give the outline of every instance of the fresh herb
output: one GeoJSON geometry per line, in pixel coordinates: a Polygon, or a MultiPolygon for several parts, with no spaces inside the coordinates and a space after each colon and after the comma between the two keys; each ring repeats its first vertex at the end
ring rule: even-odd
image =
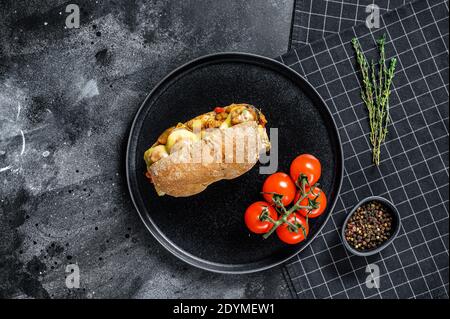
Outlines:
{"type": "Polygon", "coordinates": [[[378,247],[391,236],[392,230],[392,217],[385,207],[378,202],[373,201],[358,208],[356,212],[351,216],[346,226],[345,233],[345,238],[350,245],[356,249],[364,251],[378,247]]]}
{"type": "Polygon", "coordinates": [[[392,58],[389,63],[389,67],[387,67],[385,51],[385,46],[386,38],[384,34],[377,42],[380,55],[378,71],[374,61],[368,62],[361,48],[359,41],[355,38],[352,39],[352,44],[356,52],[356,58],[362,74],[362,89],[361,96],[368,109],[370,129],[370,139],[373,150],[373,163],[379,166],[380,160],[381,144],[384,142],[388,131],[387,127],[390,121],[389,110],[389,101],[392,82],[397,61],[397,58],[392,58]]]}

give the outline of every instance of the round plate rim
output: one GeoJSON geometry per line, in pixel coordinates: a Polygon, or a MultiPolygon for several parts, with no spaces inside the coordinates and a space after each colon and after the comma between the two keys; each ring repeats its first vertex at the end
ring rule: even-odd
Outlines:
{"type": "Polygon", "coordinates": [[[343,178],[343,166],[344,160],[341,139],[334,119],[324,100],[307,79],[291,68],[284,64],[274,59],[251,53],[237,52],[221,52],[202,56],[192,60],[176,68],[168,74],[157,83],[146,97],[138,109],[134,117],[129,131],[129,135],[127,141],[125,164],[127,187],[133,204],[140,218],[148,230],[152,235],[162,246],[176,257],[194,267],[217,273],[226,274],[248,274],[263,271],[279,265],[293,258],[310,245],[319,234],[328,221],[334,209],[342,186],[343,178]],[[270,63],[281,68],[297,77],[307,85],[322,105],[324,110],[331,120],[331,126],[334,130],[337,141],[339,153],[337,157],[339,173],[335,198],[330,206],[328,215],[322,224],[306,245],[302,246],[292,254],[273,263],[263,266],[247,268],[254,263],[242,264],[225,264],[212,262],[195,256],[183,250],[176,245],[160,231],[147,214],[141,211],[133,193],[131,182],[130,161],[130,149],[134,131],[140,115],[144,109],[149,99],[153,96],[156,91],[175,75],[200,63],[212,59],[218,59],[231,58],[236,59],[240,57],[246,59],[250,59],[259,60],[266,63],[270,63]]]}

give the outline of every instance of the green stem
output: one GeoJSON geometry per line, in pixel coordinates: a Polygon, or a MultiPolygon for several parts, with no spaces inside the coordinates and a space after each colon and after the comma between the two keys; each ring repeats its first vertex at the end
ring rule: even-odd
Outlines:
{"type": "MultiPolygon", "coordinates": [[[[280,199],[274,199],[275,203],[275,207],[277,210],[281,209],[281,217],[276,221],[272,220],[273,226],[269,232],[263,235],[263,238],[266,239],[272,235],[279,226],[285,223],[290,227],[297,233],[299,226],[295,225],[288,221],[289,216],[299,209],[304,209],[310,211],[314,208],[308,205],[309,206],[299,205],[299,204],[313,192],[317,186],[317,184],[311,186],[308,192],[306,192],[306,185],[309,184],[306,176],[302,174],[300,178],[299,177],[300,183],[300,189],[301,195],[294,205],[287,211],[286,208],[282,203],[280,199]]],[[[303,232],[306,239],[306,231],[302,225],[299,225],[303,232]]]]}
{"type": "Polygon", "coordinates": [[[386,40],[385,35],[377,41],[380,56],[378,70],[376,73],[376,67],[374,62],[369,64],[361,48],[359,41],[355,38],[351,40],[356,53],[356,59],[362,74],[362,86],[361,97],[367,108],[370,127],[370,141],[372,145],[373,155],[373,163],[378,166],[380,162],[381,145],[386,139],[388,129],[387,128],[390,122],[389,109],[389,103],[392,81],[394,76],[397,59],[395,58],[391,59],[389,69],[386,64],[386,59],[385,46],[386,40]]]}

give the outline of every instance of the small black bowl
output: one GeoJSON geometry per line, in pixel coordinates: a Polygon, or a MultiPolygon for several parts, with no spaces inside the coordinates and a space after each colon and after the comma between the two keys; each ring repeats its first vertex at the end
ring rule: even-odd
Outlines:
{"type": "Polygon", "coordinates": [[[357,204],[350,213],[349,213],[344,222],[341,233],[342,240],[346,249],[355,255],[360,256],[370,256],[380,252],[393,242],[397,236],[400,230],[401,224],[401,217],[397,209],[393,203],[382,197],[375,196],[371,196],[366,198],[357,204]],[[378,202],[382,204],[392,216],[392,224],[393,232],[390,238],[381,245],[375,248],[368,250],[364,251],[358,250],[352,247],[348,242],[345,237],[345,230],[348,222],[351,217],[356,211],[359,207],[373,201],[378,202]]]}

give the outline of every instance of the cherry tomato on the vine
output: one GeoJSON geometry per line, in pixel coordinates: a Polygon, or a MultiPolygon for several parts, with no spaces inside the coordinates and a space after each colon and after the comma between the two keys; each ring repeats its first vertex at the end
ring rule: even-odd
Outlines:
{"type": "Polygon", "coordinates": [[[274,193],[282,196],[280,200],[283,205],[286,206],[290,204],[293,200],[295,196],[296,191],[296,187],[294,183],[290,177],[286,174],[281,172],[277,172],[277,173],[270,175],[265,181],[263,185],[263,195],[266,201],[272,204],[276,204],[273,199],[274,193]]]}
{"type": "Polygon", "coordinates": [[[320,179],[321,173],[321,164],[319,160],[315,156],[308,154],[303,154],[295,158],[291,164],[290,169],[290,175],[293,181],[297,182],[301,174],[304,174],[307,178],[310,185],[315,184],[320,179]]]}
{"type": "Polygon", "coordinates": [[[262,201],[254,203],[248,207],[244,215],[245,223],[248,229],[254,233],[261,234],[267,233],[273,226],[273,223],[267,220],[262,220],[262,216],[266,210],[268,215],[272,220],[277,221],[277,213],[275,209],[267,203],[262,201]]]}
{"type": "MultiPolygon", "coordinates": [[[[313,191],[305,198],[298,204],[301,206],[306,206],[310,205],[308,199],[312,200],[316,199],[315,200],[317,204],[317,208],[311,210],[311,211],[308,215],[308,210],[304,209],[299,209],[297,212],[301,214],[301,215],[305,217],[308,216],[308,218],[316,218],[323,214],[326,208],[327,204],[327,199],[325,194],[320,188],[316,187],[315,187],[313,191]]],[[[299,199],[300,197],[300,191],[298,191],[294,201],[295,204],[299,199]]],[[[308,191],[308,188],[305,190],[308,191]]]]}
{"type": "Polygon", "coordinates": [[[276,232],[279,238],[284,242],[288,244],[295,244],[299,243],[304,240],[308,234],[309,230],[309,226],[305,218],[295,213],[294,213],[289,216],[287,220],[294,225],[295,225],[299,228],[296,233],[289,224],[284,223],[277,228],[276,232]]]}

